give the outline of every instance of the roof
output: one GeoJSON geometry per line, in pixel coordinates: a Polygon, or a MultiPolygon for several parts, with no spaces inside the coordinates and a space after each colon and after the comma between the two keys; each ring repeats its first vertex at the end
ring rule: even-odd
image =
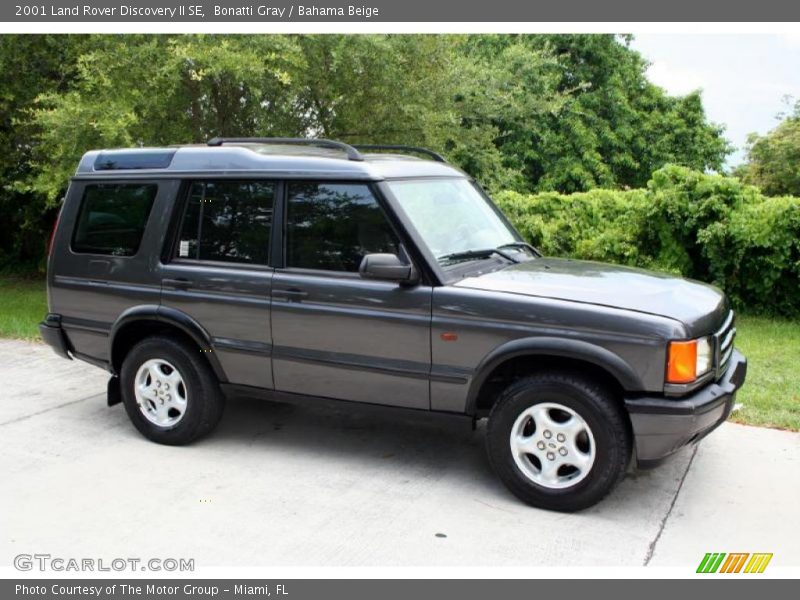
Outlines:
{"type": "Polygon", "coordinates": [[[239,174],[246,175],[261,174],[272,177],[300,178],[309,176],[342,179],[375,180],[416,177],[466,177],[464,173],[452,165],[409,155],[375,152],[355,153],[364,160],[351,160],[341,149],[258,143],[227,143],[219,146],[201,145],[190,145],[174,147],[95,150],[87,152],[82,158],[75,173],[76,177],[113,177],[128,176],[167,177],[185,174],[221,175],[228,176],[239,174]]]}

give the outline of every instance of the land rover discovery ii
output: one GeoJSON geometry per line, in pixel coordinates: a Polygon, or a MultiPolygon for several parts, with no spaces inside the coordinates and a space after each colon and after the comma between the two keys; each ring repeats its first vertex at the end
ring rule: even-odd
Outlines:
{"type": "Polygon", "coordinates": [[[48,253],[48,313],[40,327],[42,337],[61,357],[82,359],[109,371],[108,404],[122,402],[133,425],[147,438],[163,444],[186,444],[214,429],[229,395],[245,395],[308,403],[324,398],[488,418],[485,436],[489,462],[512,493],[532,505],[563,511],[581,510],[603,499],[631,465],[651,465],[707,434],[727,419],[746,372],[746,359],[734,349],[734,315],[724,294],[709,285],[640,269],[543,256],[519,235],[473,180],[429,149],[390,146],[355,147],[335,141],[267,138],[215,138],[207,144],[165,148],[91,151],[84,155],[70,184],[48,253]]]}

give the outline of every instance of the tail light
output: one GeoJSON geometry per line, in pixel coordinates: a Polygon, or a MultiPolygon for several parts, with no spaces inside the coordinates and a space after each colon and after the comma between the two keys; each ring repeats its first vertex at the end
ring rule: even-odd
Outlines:
{"type": "Polygon", "coordinates": [[[54,242],[55,235],[59,225],[60,221],[61,215],[63,208],[60,208],[57,217],[53,225],[49,238],[47,249],[47,254],[49,258],[52,253],[54,242]]]}

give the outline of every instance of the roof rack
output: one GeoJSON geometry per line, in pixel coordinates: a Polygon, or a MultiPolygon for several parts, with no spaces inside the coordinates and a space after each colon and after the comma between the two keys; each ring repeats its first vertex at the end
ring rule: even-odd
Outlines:
{"type": "Polygon", "coordinates": [[[227,143],[252,143],[275,144],[288,145],[311,146],[343,150],[346,154],[348,160],[355,161],[364,161],[364,159],[357,149],[352,146],[342,142],[324,139],[292,138],[266,137],[215,137],[207,141],[207,146],[221,146],[227,143]]]}
{"type": "Polygon", "coordinates": [[[359,144],[354,147],[363,150],[393,150],[405,152],[412,152],[428,156],[439,162],[447,163],[447,160],[441,155],[433,151],[426,148],[402,145],[365,145],[359,144]]]}

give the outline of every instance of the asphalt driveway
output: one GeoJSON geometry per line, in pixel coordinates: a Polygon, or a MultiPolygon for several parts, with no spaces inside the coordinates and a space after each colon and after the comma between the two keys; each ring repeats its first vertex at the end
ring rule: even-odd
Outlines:
{"type": "Polygon", "coordinates": [[[121,406],[105,407],[106,373],[84,363],[60,359],[43,345],[0,340],[0,566],[10,566],[15,554],[41,552],[64,556],[193,557],[198,566],[323,565],[681,565],[693,571],[705,552],[774,552],[773,565],[800,566],[800,434],[727,424],[694,449],[685,451],[657,469],[627,477],[611,497],[589,511],[568,515],[528,508],[511,496],[490,472],[483,450],[483,427],[471,432],[468,421],[384,409],[296,406],[254,401],[230,401],[219,429],[211,436],[189,447],[175,448],[148,443],[130,425],[121,406]]]}

